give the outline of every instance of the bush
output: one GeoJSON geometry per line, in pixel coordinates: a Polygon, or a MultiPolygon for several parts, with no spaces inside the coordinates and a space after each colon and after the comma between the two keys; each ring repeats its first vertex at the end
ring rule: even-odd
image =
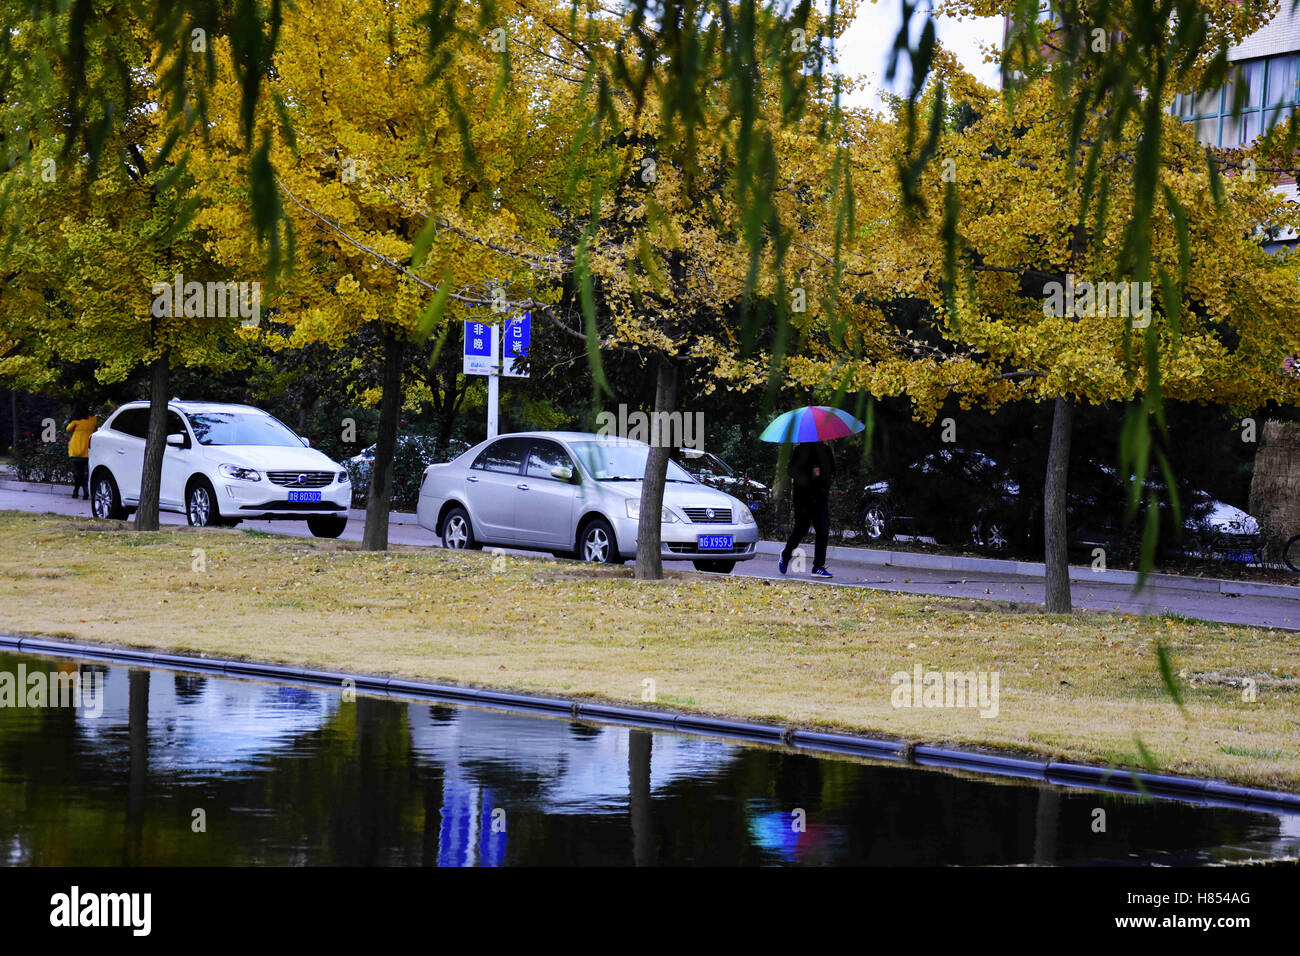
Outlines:
{"type": "Polygon", "coordinates": [[[14,446],[12,458],[15,477],[20,481],[72,484],[72,470],[66,442],[61,441],[43,442],[36,433],[20,434],[14,446]]]}

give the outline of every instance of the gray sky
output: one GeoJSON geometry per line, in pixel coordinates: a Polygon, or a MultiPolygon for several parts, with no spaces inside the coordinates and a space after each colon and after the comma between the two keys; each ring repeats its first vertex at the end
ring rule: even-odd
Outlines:
{"type": "MultiPolygon", "coordinates": [[[[886,87],[883,80],[888,54],[901,22],[901,0],[864,0],[856,18],[838,45],[841,68],[846,75],[865,75],[871,78],[871,87],[848,98],[847,105],[875,108],[878,104],[878,92],[886,87]]],[[[998,65],[983,63],[981,45],[1000,45],[1002,30],[1001,18],[974,18],[963,20],[944,18],[936,22],[940,43],[955,54],[974,76],[996,88],[998,84],[998,65]]],[[[907,62],[903,60],[891,91],[905,94],[908,80],[907,62]]],[[[914,30],[918,30],[923,20],[919,14],[913,16],[914,30]]]]}

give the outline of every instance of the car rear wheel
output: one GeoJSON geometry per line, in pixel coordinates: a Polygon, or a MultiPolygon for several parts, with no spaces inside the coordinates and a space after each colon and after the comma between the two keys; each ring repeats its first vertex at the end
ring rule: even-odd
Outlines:
{"type": "Polygon", "coordinates": [[[596,518],[584,527],[580,539],[579,556],[582,561],[594,563],[622,563],[613,530],[605,520],[596,518]]]}
{"type": "Polygon", "coordinates": [[[478,549],[482,546],[475,540],[470,519],[464,508],[456,507],[449,512],[444,520],[442,528],[442,543],[444,548],[453,549],[478,549]]]}
{"type": "Polygon", "coordinates": [[[1004,526],[1000,521],[988,519],[982,521],[972,528],[971,543],[981,549],[991,551],[1001,551],[1006,549],[1009,543],[1009,536],[1004,526]]]}
{"type": "Polygon", "coordinates": [[[192,483],[186,493],[186,512],[189,525],[196,527],[212,527],[221,525],[221,518],[216,505],[215,494],[209,482],[202,477],[192,483]]]}
{"type": "Polygon", "coordinates": [[[122,507],[118,490],[115,481],[109,472],[103,472],[95,478],[93,483],[91,501],[93,515],[98,518],[116,520],[123,520],[126,516],[126,510],[122,507]]]}
{"type": "Polygon", "coordinates": [[[343,517],[325,515],[327,516],[312,516],[307,519],[308,528],[315,537],[326,538],[339,538],[347,526],[347,518],[343,517]]]}
{"type": "Polygon", "coordinates": [[[882,501],[877,500],[866,503],[861,509],[859,516],[859,523],[865,538],[870,541],[880,541],[892,537],[892,516],[888,508],[882,501]]]}
{"type": "Polygon", "coordinates": [[[1289,539],[1285,544],[1283,548],[1283,560],[1286,566],[1293,572],[1300,573],[1300,535],[1296,535],[1289,539]]]}
{"type": "Polygon", "coordinates": [[[694,560],[692,563],[697,571],[722,573],[724,574],[732,572],[736,563],[734,560],[730,561],[708,561],[694,560]]]}

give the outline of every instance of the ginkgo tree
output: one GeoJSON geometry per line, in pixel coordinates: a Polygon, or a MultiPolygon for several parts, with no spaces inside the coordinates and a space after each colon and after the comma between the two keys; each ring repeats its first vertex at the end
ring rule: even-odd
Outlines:
{"type": "MultiPolygon", "coordinates": [[[[950,395],[991,408],[1013,401],[1051,402],[1054,410],[1044,503],[1048,610],[1070,610],[1065,497],[1073,405],[1138,399],[1154,388],[1174,400],[1219,403],[1242,415],[1269,402],[1295,402],[1298,382],[1282,365],[1300,344],[1292,310],[1300,264],[1293,255],[1273,255],[1263,249],[1264,229],[1300,227],[1300,214],[1264,174],[1217,176],[1190,128],[1166,113],[1161,125],[1167,153],[1158,170],[1160,197],[1143,237],[1156,281],[1134,279],[1122,259],[1142,129],[1135,123],[1103,144],[1098,154],[1104,200],[1099,211],[1084,214],[1075,181],[1084,174],[1063,147],[1069,119],[1056,110],[1049,78],[1022,88],[1013,114],[997,94],[959,76],[951,85],[974,119],[966,125],[945,124],[935,163],[920,181],[921,213],[893,208],[899,241],[887,256],[873,245],[860,271],[891,276],[897,297],[926,304],[917,327],[894,328],[893,348],[858,363],[851,386],[878,395],[909,395],[921,419],[930,421],[950,395]],[[944,208],[955,192],[960,198],[954,262],[946,253],[944,208]]],[[[791,362],[793,375],[808,382],[823,381],[844,362],[821,338],[823,355],[791,362]]],[[[1144,544],[1149,562],[1158,510],[1150,487],[1144,544]]],[[[879,338],[883,307],[861,334],[879,338]]],[[[1143,454],[1130,467],[1144,479],[1149,464],[1143,454]]],[[[1172,490],[1173,478],[1162,465],[1161,480],[1172,490]]],[[[1098,131],[1085,124],[1085,142],[1098,131]]]]}
{"type": "Polygon", "coordinates": [[[0,379],[31,392],[57,385],[53,375],[64,362],[89,366],[100,384],[120,383],[143,368],[149,370],[151,414],[135,521],[139,530],[156,530],[170,368],[181,366],[227,368],[240,360],[232,346],[259,307],[256,270],[228,271],[209,257],[204,230],[186,218],[195,201],[193,178],[177,172],[162,149],[151,108],[157,93],[149,66],[156,56],[146,25],[121,9],[105,15],[112,21],[117,52],[135,63],[126,80],[130,109],[119,118],[105,113],[102,134],[113,162],[94,163],[86,154],[64,155],[59,132],[40,123],[23,130],[30,152],[25,161],[13,161],[0,177],[3,205],[4,265],[0,283],[0,379]],[[208,283],[220,284],[221,305],[207,295],[208,283]]]}
{"type": "MultiPolygon", "coordinates": [[[[684,376],[694,376],[696,394],[707,396],[719,388],[753,392],[770,402],[784,384],[771,374],[771,356],[786,349],[791,314],[810,312],[832,314],[848,305],[848,295],[827,267],[852,218],[852,169],[843,128],[854,120],[838,108],[836,83],[819,74],[819,64],[833,64],[832,43],[844,24],[823,22],[815,12],[805,21],[774,22],[752,49],[727,49],[721,24],[702,5],[665,9],[663,18],[614,17],[579,36],[556,27],[570,44],[566,67],[576,96],[586,96],[584,82],[620,75],[642,78],[641,97],[611,100],[580,132],[574,147],[573,187],[566,196],[567,235],[574,236],[567,288],[584,305],[585,322],[565,332],[588,343],[597,406],[614,392],[602,375],[601,350],[627,350],[654,372],[653,421],[673,422],[684,376]],[[680,77],[658,65],[685,47],[694,50],[698,71],[680,77]],[[806,86],[794,92],[783,79],[782,63],[797,62],[806,86]],[[729,62],[738,57],[749,66],[744,82],[728,81],[729,62]],[[688,124],[677,110],[685,101],[693,112],[688,124]],[[750,159],[748,136],[762,144],[750,159]]],[[[679,434],[653,433],[641,489],[640,514],[660,515],[667,463],[679,434]]],[[[636,576],[647,580],[662,577],[660,522],[643,519],[638,528],[636,576]]],[[[742,4],[727,9],[738,17],[755,13],[742,4]]]]}
{"type": "MultiPolygon", "coordinates": [[[[275,187],[290,219],[284,245],[294,249],[295,269],[276,287],[275,318],[261,337],[270,349],[322,343],[338,348],[367,326],[382,335],[383,353],[379,430],[363,547],[386,548],[393,455],[403,394],[404,353],[433,337],[435,357],[463,319],[494,323],[543,301],[557,274],[550,255],[553,197],[561,194],[565,175],[563,138],[574,122],[546,79],[548,57],[536,51],[554,40],[539,18],[559,12],[545,3],[500,4],[486,21],[465,7],[446,25],[445,65],[432,71],[426,56],[425,11],[372,1],[312,0],[285,11],[268,90],[281,109],[265,104],[266,122],[282,124],[283,135],[268,152],[276,171],[275,187]]],[[[257,256],[257,234],[241,189],[244,163],[239,107],[243,93],[236,70],[222,66],[209,93],[214,124],[189,138],[192,169],[204,184],[205,203],[195,220],[217,236],[211,247],[218,260],[233,263],[257,256]]]]}

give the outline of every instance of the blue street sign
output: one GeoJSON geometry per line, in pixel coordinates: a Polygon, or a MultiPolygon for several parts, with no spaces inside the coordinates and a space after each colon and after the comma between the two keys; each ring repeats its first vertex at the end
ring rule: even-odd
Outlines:
{"type": "Polygon", "coordinates": [[[531,313],[525,312],[522,316],[507,319],[504,329],[504,336],[502,356],[502,374],[511,377],[528,377],[528,373],[522,369],[516,370],[514,366],[515,357],[526,358],[529,352],[531,333],[531,313]]]}
{"type": "Polygon", "coordinates": [[[479,322],[465,321],[464,325],[463,344],[463,374],[491,375],[493,361],[493,348],[496,330],[493,326],[479,322]]]}

